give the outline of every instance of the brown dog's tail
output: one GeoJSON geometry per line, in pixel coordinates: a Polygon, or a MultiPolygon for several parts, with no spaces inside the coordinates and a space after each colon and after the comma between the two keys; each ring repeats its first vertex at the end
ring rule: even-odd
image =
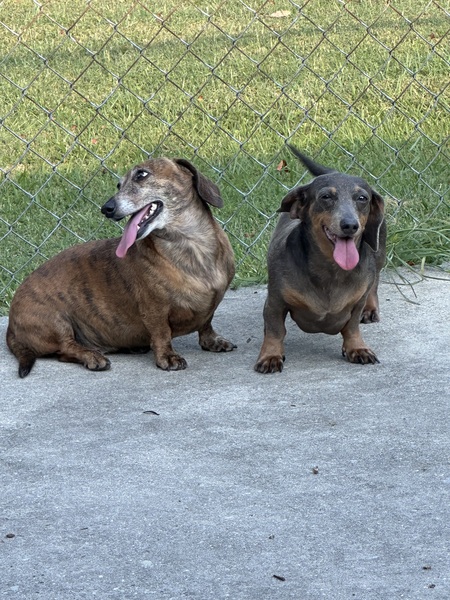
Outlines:
{"type": "Polygon", "coordinates": [[[19,363],[18,373],[20,378],[26,377],[30,372],[37,358],[37,354],[17,340],[13,332],[8,327],[7,334],[7,343],[11,351],[16,357],[19,363]]]}
{"type": "Polygon", "coordinates": [[[18,357],[19,362],[19,366],[18,373],[20,378],[24,378],[29,374],[36,360],[36,356],[29,351],[18,357]]]}
{"type": "Polygon", "coordinates": [[[306,156],[301,153],[297,148],[292,145],[287,143],[286,145],[290,150],[306,167],[312,175],[317,176],[330,173],[336,172],[336,170],[324,166],[316,163],[306,156]]]}

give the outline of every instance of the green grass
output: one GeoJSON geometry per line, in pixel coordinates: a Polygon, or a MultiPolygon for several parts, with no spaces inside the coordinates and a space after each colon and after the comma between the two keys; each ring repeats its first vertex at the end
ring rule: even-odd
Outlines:
{"type": "Polygon", "coordinates": [[[116,178],[149,154],[187,157],[220,185],[226,206],[215,214],[223,222],[233,244],[238,266],[236,283],[264,281],[266,275],[265,256],[278,205],[288,189],[303,179],[304,171],[283,147],[286,139],[325,164],[365,177],[386,199],[389,230],[389,264],[441,264],[450,261],[450,232],[449,153],[448,18],[438,4],[422,0],[364,1],[313,0],[306,2],[237,0],[134,2],[122,0],[43,2],[41,9],[31,0],[7,0],[2,5],[0,32],[0,89],[2,125],[0,135],[0,313],[5,314],[16,287],[27,273],[56,252],[83,240],[120,234],[119,226],[104,221],[98,207],[115,191],[116,178]],[[281,158],[288,162],[288,170],[276,170],[281,158]]]}

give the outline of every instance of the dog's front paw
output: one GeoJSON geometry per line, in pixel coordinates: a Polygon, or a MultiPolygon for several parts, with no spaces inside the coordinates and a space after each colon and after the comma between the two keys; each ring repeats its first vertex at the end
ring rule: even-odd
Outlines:
{"type": "Polygon", "coordinates": [[[210,336],[205,338],[200,341],[201,348],[204,350],[214,352],[229,352],[238,347],[231,342],[222,337],[218,335],[214,337],[210,336]]]}
{"type": "Polygon", "coordinates": [[[355,348],[347,351],[343,346],[342,351],[342,355],[347,358],[349,362],[359,364],[375,364],[380,362],[374,353],[371,349],[366,347],[360,348],[355,348]]]}
{"type": "Polygon", "coordinates": [[[263,358],[259,358],[257,362],[254,367],[254,370],[258,372],[263,374],[270,373],[282,372],[284,363],[285,357],[281,355],[274,355],[263,358]]]}
{"type": "Polygon", "coordinates": [[[164,370],[169,371],[183,370],[187,368],[187,363],[185,359],[178,354],[174,353],[170,354],[164,355],[156,360],[156,365],[160,368],[164,370]]]}

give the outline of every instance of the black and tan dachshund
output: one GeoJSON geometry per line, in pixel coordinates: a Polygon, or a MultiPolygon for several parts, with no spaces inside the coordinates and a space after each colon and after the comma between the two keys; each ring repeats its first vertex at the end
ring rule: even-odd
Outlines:
{"type": "Polygon", "coordinates": [[[352,363],[371,364],[379,362],[375,354],[363,341],[359,324],[379,321],[378,288],[379,274],[385,260],[386,229],[383,199],[361,178],[337,172],[315,163],[290,145],[291,150],[316,178],[308,184],[294,189],[282,200],[279,220],[271,240],[268,255],[268,295],[264,309],[264,341],[254,369],[262,374],[282,371],[284,359],[285,318],[289,314],[300,328],[307,333],[343,334],[342,354],[352,363]]]}

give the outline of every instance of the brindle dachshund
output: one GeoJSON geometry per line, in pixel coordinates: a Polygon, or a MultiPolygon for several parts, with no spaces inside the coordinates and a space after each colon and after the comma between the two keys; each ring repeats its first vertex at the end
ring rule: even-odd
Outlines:
{"type": "Polygon", "coordinates": [[[379,321],[379,307],[377,293],[379,274],[385,260],[386,230],[383,199],[363,179],[334,171],[315,163],[300,153],[296,148],[288,146],[316,178],[307,185],[293,189],[283,200],[279,210],[281,214],[270,243],[268,255],[268,295],[264,309],[265,334],[263,344],[254,369],[260,373],[282,372],[284,357],[285,319],[288,313],[302,330],[309,333],[343,334],[342,354],[351,362],[366,364],[379,362],[375,354],[363,341],[358,324],[379,321]]]}
{"type": "Polygon", "coordinates": [[[89,242],[66,250],[44,264],[29,276],[19,288],[11,304],[7,334],[8,346],[19,362],[19,377],[26,377],[38,357],[55,354],[61,361],[81,363],[90,370],[108,370],[111,362],[102,353],[123,350],[153,350],[157,366],[166,370],[184,369],[187,363],[172,347],[171,338],[198,331],[201,348],[211,351],[231,351],[235,346],[215,332],[211,324],[214,313],[234,275],[234,257],[228,238],[215,220],[208,205],[219,207],[223,204],[217,186],[202,175],[187,160],[159,158],[146,161],[130,170],[118,184],[118,192],[102,206],[103,215],[117,221],[131,214],[121,238],[89,242]]]}

